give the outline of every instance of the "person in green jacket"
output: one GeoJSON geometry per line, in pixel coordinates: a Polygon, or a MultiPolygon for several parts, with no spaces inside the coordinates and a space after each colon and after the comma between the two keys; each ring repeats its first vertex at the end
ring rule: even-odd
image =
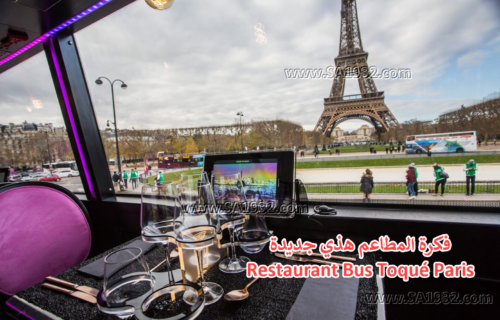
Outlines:
{"type": "Polygon", "coordinates": [[[473,195],[475,191],[475,178],[476,172],[478,169],[477,164],[472,158],[469,162],[465,163],[463,171],[466,172],[466,196],[473,196],[473,195]],[[471,189],[469,189],[470,185],[471,183],[471,189]],[[468,192],[471,191],[470,193],[468,192]]]}
{"type": "Polygon", "coordinates": [[[132,183],[132,187],[133,189],[137,188],[138,184],[138,173],[136,168],[134,169],[132,169],[131,172],[130,179],[132,183]]]}
{"type": "Polygon", "coordinates": [[[161,171],[158,174],[157,178],[156,181],[157,179],[157,184],[159,185],[163,185],[164,181],[164,177],[161,171]]]}
{"type": "Polygon", "coordinates": [[[435,192],[433,196],[437,196],[438,192],[439,185],[441,185],[441,196],[445,195],[444,194],[444,193],[445,186],[447,179],[443,177],[441,177],[440,173],[445,171],[444,170],[442,167],[440,167],[436,162],[433,166],[434,170],[434,176],[436,177],[435,188],[435,192]]]}
{"type": "Polygon", "coordinates": [[[128,174],[125,169],[122,174],[124,183],[126,189],[128,189],[128,183],[127,185],[128,178],[128,174]]]}

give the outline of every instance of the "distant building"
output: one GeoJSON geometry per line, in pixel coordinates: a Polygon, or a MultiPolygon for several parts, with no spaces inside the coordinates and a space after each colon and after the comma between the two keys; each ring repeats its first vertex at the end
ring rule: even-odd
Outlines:
{"type": "Polygon", "coordinates": [[[376,131],[374,127],[370,127],[367,125],[362,125],[356,132],[356,134],[350,134],[346,131],[345,131],[338,127],[334,129],[331,136],[336,138],[338,142],[355,142],[368,141],[372,140],[372,136],[376,131]]]}
{"type": "MultiPolygon", "coordinates": [[[[8,165],[14,165],[31,164],[32,162],[30,155],[34,152],[34,141],[43,141],[46,146],[49,142],[57,137],[67,137],[66,129],[63,127],[54,127],[52,123],[42,124],[29,123],[25,121],[24,123],[18,124],[10,123],[6,125],[0,124],[0,164],[5,166],[8,165]]],[[[58,156],[56,152],[52,151],[51,156],[52,160],[56,160],[58,156]]]]}

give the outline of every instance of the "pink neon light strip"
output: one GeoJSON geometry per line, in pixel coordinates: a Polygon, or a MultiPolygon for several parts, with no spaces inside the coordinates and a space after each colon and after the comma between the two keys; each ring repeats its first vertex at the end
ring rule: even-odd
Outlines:
{"type": "Polygon", "coordinates": [[[0,61],[0,65],[2,65],[18,56],[31,48],[36,45],[55,35],[59,31],[71,25],[75,22],[92,12],[108,3],[113,0],[102,0],[79,14],[58,26],[48,32],[37,38],[31,42],[10,55],[1,60],[0,61]]]}
{"type": "Polygon", "coordinates": [[[80,141],[77,131],[73,115],[71,110],[67,93],[64,83],[59,63],[57,59],[54,47],[53,40],[49,38],[49,44],[52,57],[61,89],[68,116],[70,121],[73,133],[77,146],[80,157],[87,182],[89,188],[91,193],[92,198],[96,199],[95,193],[90,176],[86,161],[80,141]]]}

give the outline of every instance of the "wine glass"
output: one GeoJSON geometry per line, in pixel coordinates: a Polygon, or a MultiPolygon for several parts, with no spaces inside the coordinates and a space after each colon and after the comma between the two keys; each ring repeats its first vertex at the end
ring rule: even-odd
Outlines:
{"type": "Polygon", "coordinates": [[[242,212],[242,205],[246,202],[244,186],[239,172],[228,172],[226,173],[217,173],[212,175],[212,181],[215,200],[217,205],[219,217],[225,220],[230,235],[231,251],[230,255],[224,259],[219,263],[219,268],[222,272],[229,273],[238,273],[246,270],[246,265],[251,259],[242,256],[237,257],[235,248],[234,237],[235,230],[243,224],[243,220],[245,216],[242,212]]]}
{"type": "MultiPolygon", "coordinates": [[[[143,305],[143,312],[146,314],[153,314],[157,315],[161,314],[163,319],[170,318],[181,319],[181,316],[191,315],[195,312],[201,312],[204,306],[204,302],[199,289],[191,285],[181,283],[177,284],[173,273],[170,260],[169,243],[175,241],[175,225],[181,223],[176,220],[176,211],[180,210],[175,187],[174,182],[164,182],[160,185],[143,185],[141,196],[141,217],[142,239],[147,242],[162,244],[165,252],[165,262],[168,278],[168,284],[148,297],[143,305]]],[[[155,274],[158,282],[164,279],[161,274],[155,274]]],[[[160,287],[164,285],[164,282],[157,285],[160,287]]]]}
{"type": "Polygon", "coordinates": [[[134,316],[135,307],[127,305],[128,301],[136,299],[153,291],[154,279],[145,260],[141,248],[122,248],[106,256],[104,260],[105,264],[104,271],[104,283],[100,298],[105,306],[105,313],[113,314],[122,319],[127,319],[134,316]]]}
{"type": "Polygon", "coordinates": [[[212,216],[215,206],[215,201],[213,195],[213,191],[209,182],[197,181],[192,180],[193,183],[184,183],[177,186],[177,192],[180,205],[179,217],[175,220],[181,223],[175,225],[175,233],[178,246],[186,250],[195,250],[196,254],[200,285],[203,289],[206,305],[213,304],[221,298],[224,292],[223,288],[218,284],[210,282],[205,282],[203,272],[203,253],[205,248],[215,244],[216,229],[213,222],[212,216]]]}
{"type": "Polygon", "coordinates": [[[270,234],[264,217],[255,213],[254,215],[250,215],[244,224],[237,234],[238,239],[240,243],[240,248],[245,252],[250,254],[254,254],[258,253],[263,250],[263,249],[269,241],[270,234]]]}
{"type": "Polygon", "coordinates": [[[205,172],[198,172],[196,173],[182,173],[180,179],[180,183],[178,184],[184,185],[188,185],[192,186],[197,185],[200,183],[205,184],[210,182],[208,178],[208,174],[205,172]]]}
{"type": "Polygon", "coordinates": [[[174,228],[175,223],[175,209],[179,204],[177,200],[175,186],[173,182],[167,181],[160,185],[148,184],[143,185],[141,195],[141,218],[142,238],[144,242],[158,243],[162,244],[165,252],[167,269],[170,285],[174,285],[175,281],[171,268],[169,246],[170,239],[175,240],[174,228]]]}

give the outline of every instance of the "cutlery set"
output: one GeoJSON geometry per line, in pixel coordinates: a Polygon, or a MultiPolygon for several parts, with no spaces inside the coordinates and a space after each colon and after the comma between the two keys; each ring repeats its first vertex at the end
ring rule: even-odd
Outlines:
{"type": "MultiPolygon", "coordinates": [[[[82,286],[65,281],[51,276],[45,278],[46,283],[45,281],[41,286],[48,289],[59,292],[64,293],[73,297],[93,304],[97,304],[97,297],[100,290],[86,286],[82,286]]],[[[171,259],[176,259],[179,255],[179,251],[175,248],[170,254],[171,259]]],[[[166,262],[166,258],[157,265],[149,271],[153,272],[166,262]]]]}
{"type": "Polygon", "coordinates": [[[56,291],[64,293],[71,296],[90,303],[94,304],[98,303],[96,298],[99,291],[96,289],[84,286],[80,286],[52,277],[48,277],[44,280],[61,285],[62,287],[46,282],[42,283],[42,287],[56,291]]]}
{"type": "MultiPolygon", "coordinates": [[[[42,287],[63,293],[64,293],[73,297],[93,304],[97,304],[97,297],[99,290],[86,286],[82,286],[75,284],[50,276],[45,278],[46,282],[42,283],[42,287]]],[[[272,253],[278,258],[296,261],[331,265],[336,263],[339,267],[343,267],[340,263],[323,259],[309,258],[310,257],[319,257],[323,258],[322,254],[316,253],[309,255],[305,252],[298,251],[293,253],[295,256],[288,257],[283,254],[277,253],[272,253]]],[[[235,290],[225,295],[225,299],[229,301],[238,301],[246,299],[249,295],[247,290],[249,286],[260,278],[255,278],[242,290],[235,290]]],[[[331,259],[333,259],[356,262],[356,258],[340,256],[331,256],[331,259]]],[[[164,260],[150,270],[152,272],[159,268],[167,260],[164,260]]],[[[171,254],[171,259],[178,256],[178,251],[174,250],[171,254]]]]}

